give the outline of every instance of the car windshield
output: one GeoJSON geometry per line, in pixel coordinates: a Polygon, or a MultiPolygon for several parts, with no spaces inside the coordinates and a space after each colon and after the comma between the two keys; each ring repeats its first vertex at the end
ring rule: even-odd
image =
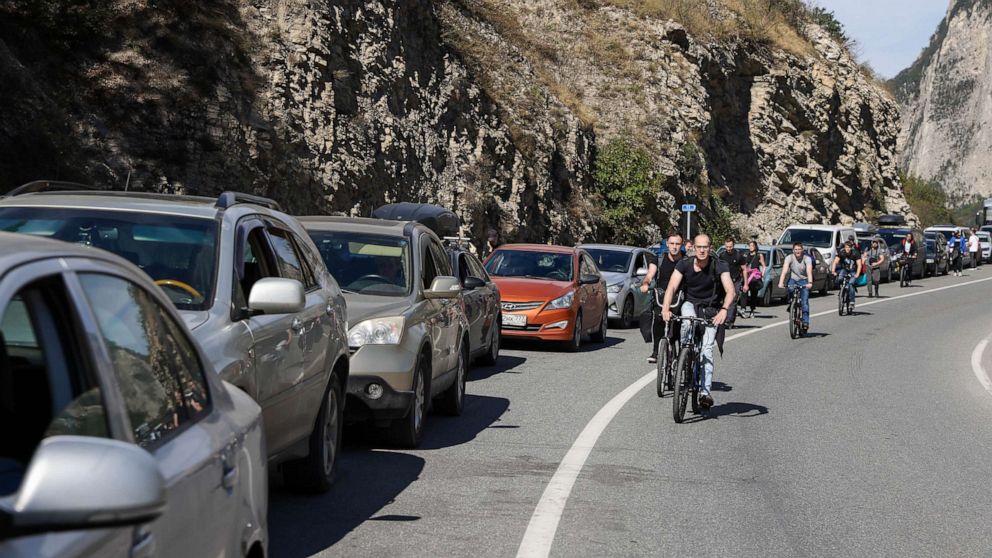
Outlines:
{"type": "Polygon", "coordinates": [[[405,237],[400,237],[352,232],[328,231],[310,231],[310,235],[317,247],[329,271],[343,289],[355,293],[382,296],[405,296],[411,292],[411,253],[409,240],[405,237]]]}
{"type": "Polygon", "coordinates": [[[812,246],[820,248],[831,248],[834,234],[832,231],[822,230],[798,229],[787,229],[784,233],[779,243],[780,245],[789,246],[796,242],[800,242],[807,246],[812,246]]]}
{"type": "Polygon", "coordinates": [[[0,209],[0,230],[46,237],[100,248],[114,253],[134,263],[146,273],[165,291],[177,308],[184,310],[205,310],[212,306],[216,272],[217,224],[213,219],[137,212],[62,208],[8,207],[0,209]]]}
{"type": "Polygon", "coordinates": [[[586,249],[602,272],[618,272],[625,273],[628,271],[633,252],[605,249],[586,249]]]}
{"type": "Polygon", "coordinates": [[[980,240],[980,241],[985,242],[989,242],[992,237],[988,232],[979,231],[976,234],[980,240]]]}
{"type": "Polygon", "coordinates": [[[898,246],[901,242],[909,233],[907,230],[897,230],[883,230],[879,231],[878,235],[883,238],[888,246],[898,246]]]}
{"type": "Polygon", "coordinates": [[[499,277],[521,277],[559,281],[571,281],[573,274],[573,255],[566,253],[549,253],[533,251],[511,250],[497,250],[486,263],[486,270],[491,275],[499,277]]]}

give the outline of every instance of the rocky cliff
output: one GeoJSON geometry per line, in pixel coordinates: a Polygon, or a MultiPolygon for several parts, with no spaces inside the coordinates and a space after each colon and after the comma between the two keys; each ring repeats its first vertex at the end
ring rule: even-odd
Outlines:
{"type": "MultiPolygon", "coordinates": [[[[907,212],[895,166],[896,106],[837,42],[816,25],[783,19],[777,11],[751,12],[714,0],[669,13],[641,9],[639,2],[595,0],[219,0],[207,3],[137,0],[73,3],[56,0],[0,0],[0,190],[39,177],[97,182],[120,188],[208,194],[234,188],[274,196],[298,214],[339,210],[363,216],[378,204],[396,200],[431,201],[454,207],[477,239],[495,225],[511,239],[566,242],[614,237],[646,242],[679,220],[679,203],[699,203],[705,220],[767,237],[791,221],[851,221],[882,212],[907,212]],[[622,162],[644,153],[643,188],[631,190],[603,164],[605,152],[622,162]],[[620,205],[637,210],[625,221],[603,217],[620,205]]],[[[773,6],[794,0],[755,0],[773,6]]]]}
{"type": "Polygon", "coordinates": [[[942,184],[953,202],[960,203],[976,196],[992,196],[992,125],[992,43],[992,0],[953,0],[944,19],[928,45],[916,62],[893,79],[890,85],[903,107],[903,123],[899,139],[901,164],[912,174],[925,179],[935,179],[942,184]]]}

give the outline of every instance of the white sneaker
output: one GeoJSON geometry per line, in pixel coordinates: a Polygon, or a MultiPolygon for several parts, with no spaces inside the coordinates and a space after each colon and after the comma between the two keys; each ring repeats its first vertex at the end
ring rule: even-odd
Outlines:
{"type": "Polygon", "coordinates": [[[653,364],[657,363],[657,358],[654,356],[650,356],[647,358],[647,362],[653,364]]]}

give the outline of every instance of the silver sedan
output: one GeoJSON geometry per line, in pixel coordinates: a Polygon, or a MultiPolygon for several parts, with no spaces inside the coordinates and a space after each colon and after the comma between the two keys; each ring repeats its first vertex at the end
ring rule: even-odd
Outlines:
{"type": "Polygon", "coordinates": [[[101,249],[0,232],[0,423],[5,425],[0,431],[0,557],[90,556],[264,556],[267,551],[267,466],[259,406],[247,395],[220,380],[165,294],[134,265],[101,249]]]}

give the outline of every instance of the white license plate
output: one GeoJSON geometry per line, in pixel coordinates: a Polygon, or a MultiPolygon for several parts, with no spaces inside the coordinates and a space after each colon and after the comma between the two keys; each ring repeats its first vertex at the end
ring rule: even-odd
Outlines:
{"type": "Polygon", "coordinates": [[[929,263],[934,263],[935,260],[931,258],[932,259],[927,259],[926,262],[929,263]]]}
{"type": "Polygon", "coordinates": [[[512,314],[502,313],[502,323],[505,325],[520,327],[524,327],[527,323],[527,319],[526,315],[516,314],[512,314]]]}

